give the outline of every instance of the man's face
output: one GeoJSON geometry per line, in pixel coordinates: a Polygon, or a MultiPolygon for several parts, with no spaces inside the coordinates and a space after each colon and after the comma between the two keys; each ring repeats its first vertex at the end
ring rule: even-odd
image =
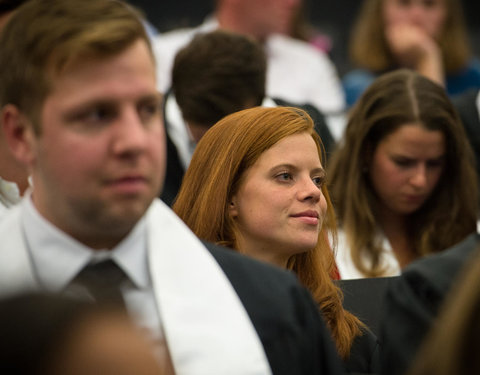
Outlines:
{"type": "Polygon", "coordinates": [[[40,213],[55,225],[81,242],[94,248],[110,248],[117,244],[132,228],[142,216],[161,188],[165,167],[165,155],[164,136],[160,106],[161,98],[156,89],[154,64],[144,41],[140,40],[119,54],[103,60],[93,59],[81,61],[54,78],[52,91],[45,100],[40,117],[41,135],[31,137],[30,147],[32,154],[31,164],[34,188],[33,201],[40,213]]]}
{"type": "Polygon", "coordinates": [[[271,34],[276,33],[288,34],[290,32],[293,16],[301,2],[301,0],[242,0],[244,11],[243,16],[249,19],[251,31],[257,39],[262,39],[267,37],[271,34]]]}

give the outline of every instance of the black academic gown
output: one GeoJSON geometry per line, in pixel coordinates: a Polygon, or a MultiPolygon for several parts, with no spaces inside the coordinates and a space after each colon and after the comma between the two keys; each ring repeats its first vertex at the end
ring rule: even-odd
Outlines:
{"type": "Polygon", "coordinates": [[[243,304],[261,340],[274,375],[313,375],[317,374],[328,375],[343,374],[343,368],[337,354],[329,331],[319,312],[318,308],[308,291],[300,285],[293,274],[284,270],[242,255],[234,251],[210,244],[204,243],[227,276],[243,304]]]}
{"type": "Polygon", "coordinates": [[[400,277],[390,283],[384,303],[385,311],[381,325],[380,340],[382,344],[381,357],[381,369],[383,375],[403,375],[412,363],[421,344],[438,313],[441,305],[453,282],[459,275],[462,268],[473,254],[476,247],[480,242],[480,235],[472,234],[455,246],[438,254],[433,255],[414,262],[406,268],[400,277]]]}
{"type": "Polygon", "coordinates": [[[468,139],[474,153],[476,165],[477,177],[480,183],[480,113],[476,103],[479,90],[469,90],[463,94],[451,99],[459,114],[465,130],[468,139]]]}

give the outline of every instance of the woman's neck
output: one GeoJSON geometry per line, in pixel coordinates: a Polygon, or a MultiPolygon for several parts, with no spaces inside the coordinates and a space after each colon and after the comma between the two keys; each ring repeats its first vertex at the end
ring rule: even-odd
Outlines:
{"type": "Polygon", "coordinates": [[[377,213],[378,222],[384,234],[388,240],[399,263],[401,268],[403,268],[417,258],[418,256],[415,251],[413,241],[409,232],[408,225],[408,216],[406,215],[395,214],[391,212],[381,211],[377,213]]]}
{"type": "Polygon", "coordinates": [[[263,244],[259,243],[253,243],[244,239],[241,235],[237,234],[235,248],[240,252],[246,255],[261,261],[275,265],[282,268],[286,269],[287,267],[288,260],[291,255],[287,253],[282,252],[278,247],[274,249],[270,248],[266,248],[263,244]]]}

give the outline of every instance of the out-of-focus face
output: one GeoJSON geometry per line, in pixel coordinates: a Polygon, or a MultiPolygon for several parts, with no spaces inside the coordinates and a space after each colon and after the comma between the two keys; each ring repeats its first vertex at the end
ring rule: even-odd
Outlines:
{"type": "Polygon", "coordinates": [[[446,21],[447,11],[446,0],[384,0],[383,11],[384,22],[387,27],[399,24],[406,24],[415,26],[421,29],[429,36],[438,40],[441,35],[446,21]]]}
{"type": "Polygon", "coordinates": [[[152,348],[140,333],[124,315],[109,313],[104,313],[97,316],[91,316],[75,325],[68,333],[68,339],[55,354],[51,375],[161,375],[165,374],[159,362],[153,355],[152,348]]]}
{"type": "Polygon", "coordinates": [[[254,257],[283,266],[292,255],[312,250],[316,246],[328,205],[321,190],[325,179],[325,173],[321,163],[316,145],[310,134],[300,133],[283,139],[262,154],[256,162],[244,174],[241,184],[230,205],[230,213],[238,226],[236,234],[238,250],[254,257]]]}
{"type": "Polygon", "coordinates": [[[117,244],[133,227],[142,216],[161,188],[165,169],[165,157],[164,134],[160,106],[161,98],[156,89],[154,64],[145,42],[140,39],[118,55],[102,60],[95,59],[81,61],[54,79],[52,92],[45,99],[40,118],[42,132],[39,136],[31,135],[29,144],[34,187],[33,202],[41,214],[59,228],[83,243],[94,248],[110,248],[117,244]]]}
{"type": "Polygon", "coordinates": [[[280,33],[287,34],[290,32],[292,20],[294,14],[302,0],[242,0],[242,6],[243,10],[242,15],[248,22],[251,28],[250,32],[259,39],[264,39],[269,35],[275,33],[280,33]]]}
{"type": "Polygon", "coordinates": [[[395,215],[406,215],[417,211],[429,197],[436,186],[444,170],[446,142],[443,132],[428,130],[417,124],[405,124],[380,141],[374,153],[369,169],[370,179],[378,200],[380,210],[395,215]]]}
{"type": "Polygon", "coordinates": [[[438,40],[443,30],[447,16],[447,9],[446,0],[384,0],[383,13],[386,27],[398,24],[407,24],[416,26],[423,30],[429,36],[438,40]]]}

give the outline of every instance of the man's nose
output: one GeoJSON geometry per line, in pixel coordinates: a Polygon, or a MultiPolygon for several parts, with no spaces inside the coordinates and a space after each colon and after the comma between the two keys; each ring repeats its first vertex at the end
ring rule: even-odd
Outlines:
{"type": "Polygon", "coordinates": [[[144,150],[148,140],[148,136],[146,127],[139,114],[135,108],[130,108],[123,111],[117,122],[114,126],[114,135],[113,150],[115,154],[136,154],[140,153],[144,150]]]}

